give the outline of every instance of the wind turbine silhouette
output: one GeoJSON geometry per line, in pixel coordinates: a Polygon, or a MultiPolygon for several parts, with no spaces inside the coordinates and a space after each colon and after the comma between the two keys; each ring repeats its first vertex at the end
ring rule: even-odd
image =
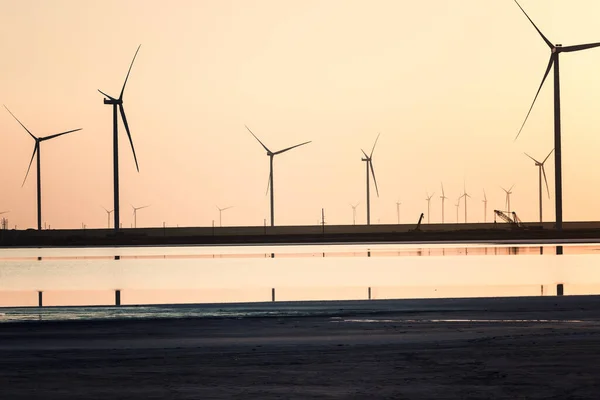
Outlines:
{"type": "Polygon", "coordinates": [[[359,204],[360,204],[359,202],[354,205],[350,204],[351,208],[352,206],[353,212],[353,223],[355,226],[356,222],[356,209],[359,204]]]}
{"type": "Polygon", "coordinates": [[[534,23],[517,1],[515,2],[550,49],[551,52],[549,61],[541,82],[530,108],[520,129],[515,139],[516,140],[520,134],[526,122],[538,96],[546,78],[551,68],[554,67],[554,138],[555,160],[555,176],[556,230],[562,230],[563,215],[562,214],[562,176],[561,159],[562,155],[561,148],[561,127],[560,102],[559,54],[565,52],[572,52],[594,48],[600,46],[600,42],[579,45],[563,46],[560,44],[553,45],[543,34],[534,23]]]}
{"type": "Polygon", "coordinates": [[[426,191],[426,200],[428,204],[428,209],[427,222],[429,225],[430,221],[430,201],[434,195],[436,193],[432,193],[430,196],[426,191]]]}
{"type": "Polygon", "coordinates": [[[507,190],[502,187],[500,188],[505,191],[506,195],[506,202],[508,213],[510,214],[511,211],[510,206],[510,196],[512,193],[512,189],[514,186],[514,184],[507,190]]]}
{"type": "Polygon", "coordinates": [[[442,194],[440,197],[442,205],[442,223],[444,223],[444,222],[445,216],[444,218],[445,207],[444,205],[445,199],[449,199],[445,196],[444,192],[443,183],[441,183],[441,188],[442,194]]]}
{"type": "Polygon", "coordinates": [[[555,149],[552,149],[548,154],[544,160],[544,161],[540,162],[535,159],[525,152],[524,154],[528,157],[535,162],[535,166],[537,166],[539,170],[539,196],[540,218],[540,222],[544,222],[542,220],[542,175],[543,175],[547,190],[548,194],[548,198],[550,198],[549,190],[546,176],[544,166],[544,164],[555,149]]]}
{"type": "Polygon", "coordinates": [[[465,223],[467,223],[467,197],[471,198],[471,197],[466,191],[466,186],[464,183],[463,190],[463,195],[460,197],[464,197],[465,201],[465,223]]]}
{"type": "Polygon", "coordinates": [[[108,219],[107,223],[107,227],[110,228],[110,214],[115,210],[110,210],[110,211],[104,207],[101,207],[107,212],[107,217],[108,219]]]}
{"type": "Polygon", "coordinates": [[[118,98],[112,97],[98,89],[99,92],[106,97],[104,100],[104,104],[111,105],[113,106],[113,156],[114,178],[114,230],[118,232],[120,225],[119,185],[119,170],[118,147],[118,123],[117,108],[120,113],[123,124],[127,133],[132,150],[137,170],[139,173],[139,167],[129,127],[123,106],[123,95],[133,64],[141,46],[140,44],[135,53],[124,82],[122,89],[118,98]]]}
{"type": "Polygon", "coordinates": [[[459,214],[460,200],[462,197],[463,196],[459,196],[455,205],[456,209],[456,221],[458,224],[459,220],[459,214]]]}
{"type": "Polygon", "coordinates": [[[398,199],[396,203],[397,209],[397,224],[400,224],[400,205],[402,204],[398,199]]]}
{"type": "Polygon", "coordinates": [[[220,206],[216,206],[219,211],[219,226],[222,227],[222,212],[229,209],[233,207],[234,206],[230,206],[223,208],[218,207],[220,206]]]}
{"type": "Polygon", "coordinates": [[[150,206],[151,205],[147,205],[139,207],[135,207],[132,205],[130,206],[133,208],[134,224],[134,228],[137,228],[137,212],[138,210],[146,208],[150,206]]]}
{"type": "Polygon", "coordinates": [[[380,132],[377,136],[372,149],[368,156],[365,151],[361,149],[361,150],[365,157],[360,159],[366,163],[366,186],[367,208],[367,225],[370,225],[370,189],[369,176],[369,172],[371,172],[375,186],[377,195],[379,197],[377,184],[372,162],[372,156],[380,134],[380,132]]]}
{"type": "Polygon", "coordinates": [[[81,130],[81,128],[60,133],[44,137],[37,137],[32,134],[10,110],[5,105],[4,107],[27,132],[35,141],[34,149],[22,186],[24,186],[26,180],[35,156],[37,155],[37,218],[38,220],[37,229],[41,231],[42,222],[41,207],[41,143],[48,140],[64,135],[81,130]]]}
{"type": "Polygon", "coordinates": [[[484,204],[484,223],[488,221],[486,220],[487,212],[487,199],[485,191],[485,189],[483,190],[484,198],[482,201],[484,204]]]}
{"type": "Polygon", "coordinates": [[[267,148],[249,128],[245,126],[246,128],[262,146],[266,151],[270,159],[270,172],[268,184],[267,189],[267,194],[270,187],[270,196],[271,218],[271,226],[274,226],[274,195],[273,172],[273,162],[274,156],[281,154],[297,147],[302,146],[306,144],[311,143],[311,141],[304,142],[275,152],[273,152],[267,148]]]}

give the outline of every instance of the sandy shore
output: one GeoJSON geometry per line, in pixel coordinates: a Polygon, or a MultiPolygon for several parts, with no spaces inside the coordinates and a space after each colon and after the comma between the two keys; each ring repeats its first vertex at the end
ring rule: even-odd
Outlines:
{"type": "MultiPolygon", "coordinates": [[[[0,324],[0,398],[13,399],[41,398],[46,399],[223,399],[398,398],[447,399],[492,398],[505,399],[526,398],[541,399],[598,398],[600,391],[600,300],[596,297],[537,298],[531,306],[527,300],[467,301],[455,311],[436,310],[431,300],[426,311],[398,312],[386,301],[377,312],[377,302],[369,302],[371,311],[354,315],[345,311],[333,316],[236,318],[22,323],[0,324]]],[[[444,308],[444,300],[436,300],[444,308]]]]}

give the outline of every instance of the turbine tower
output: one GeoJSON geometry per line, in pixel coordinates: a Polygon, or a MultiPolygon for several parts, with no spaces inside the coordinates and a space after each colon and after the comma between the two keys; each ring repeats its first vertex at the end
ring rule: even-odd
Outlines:
{"type": "Polygon", "coordinates": [[[540,222],[544,222],[542,220],[542,174],[546,185],[548,196],[550,198],[549,190],[546,176],[544,166],[544,164],[547,160],[554,150],[553,148],[548,154],[544,160],[545,161],[539,162],[528,154],[526,153],[524,154],[532,160],[533,160],[539,171],[539,202],[540,222]]]}
{"type": "Polygon", "coordinates": [[[114,194],[114,230],[118,232],[120,225],[119,189],[119,170],[118,147],[118,123],[117,108],[120,113],[123,124],[127,133],[132,150],[137,170],[139,173],[139,167],[128,123],[123,106],[123,95],[133,64],[141,46],[140,44],[135,53],[124,82],[122,89],[118,98],[112,97],[98,89],[99,92],[106,97],[103,104],[112,105],[113,109],[113,142],[114,194]]]}
{"type": "Polygon", "coordinates": [[[515,140],[521,132],[526,122],[538,96],[546,78],[551,68],[554,67],[554,138],[555,160],[555,183],[556,225],[556,230],[562,230],[563,215],[562,214],[562,173],[561,164],[562,160],[561,143],[561,127],[560,102],[559,54],[565,52],[572,52],[594,48],[600,46],[600,42],[586,44],[567,46],[563,46],[560,44],[553,45],[551,41],[547,39],[534,23],[517,1],[515,1],[521,10],[550,49],[551,52],[549,61],[541,82],[528,112],[515,140]]]}
{"type": "Polygon", "coordinates": [[[137,228],[137,211],[141,209],[143,209],[149,207],[149,205],[147,205],[139,207],[135,207],[132,205],[130,206],[133,208],[134,224],[134,228],[137,228]]]}
{"type": "Polygon", "coordinates": [[[361,203],[357,203],[354,205],[350,204],[351,208],[352,206],[353,212],[353,224],[356,225],[356,210],[357,206],[361,203]]]}
{"type": "Polygon", "coordinates": [[[396,202],[397,210],[397,223],[399,226],[400,222],[400,205],[402,204],[399,200],[396,202]]]}
{"type": "Polygon", "coordinates": [[[60,133],[44,137],[38,137],[34,136],[8,108],[4,106],[7,110],[35,141],[34,149],[27,171],[25,178],[22,184],[22,187],[24,185],[34,159],[37,153],[37,161],[36,159],[37,167],[37,221],[38,219],[37,227],[38,231],[42,229],[42,219],[41,210],[42,206],[41,193],[41,143],[48,140],[73,132],[81,130],[81,128],[60,133]]]}
{"type": "Polygon", "coordinates": [[[110,214],[115,210],[110,210],[110,211],[107,209],[103,207],[102,207],[107,213],[107,217],[108,219],[107,224],[107,228],[110,229],[110,214]]]}
{"type": "Polygon", "coordinates": [[[229,209],[233,207],[234,206],[229,206],[224,208],[220,208],[218,205],[216,206],[219,211],[219,226],[222,227],[222,212],[229,209]]]}
{"type": "Polygon", "coordinates": [[[512,189],[514,186],[514,184],[507,190],[502,187],[500,188],[505,191],[506,195],[506,202],[505,204],[507,207],[508,214],[510,214],[511,210],[510,205],[510,196],[512,193],[512,189]]]}
{"type": "Polygon", "coordinates": [[[366,163],[366,186],[367,208],[367,225],[370,225],[370,189],[369,176],[369,172],[371,172],[375,186],[376,192],[378,197],[379,197],[377,184],[372,162],[372,156],[380,134],[378,134],[374,143],[371,153],[368,156],[365,151],[361,149],[365,157],[360,159],[366,163]]]}
{"type": "Polygon", "coordinates": [[[427,222],[429,225],[430,221],[430,201],[433,197],[435,193],[433,193],[430,195],[426,192],[426,200],[428,204],[428,209],[427,222]]]}
{"type": "Polygon", "coordinates": [[[471,197],[466,191],[466,185],[464,185],[463,188],[463,195],[460,197],[464,197],[465,201],[465,223],[467,223],[467,197],[471,198],[471,197]]]}
{"type": "Polygon", "coordinates": [[[443,224],[445,219],[444,215],[445,211],[445,207],[444,205],[445,199],[449,199],[445,196],[444,192],[443,183],[441,183],[441,188],[442,194],[440,197],[442,205],[442,222],[443,224]]]}
{"type": "Polygon", "coordinates": [[[459,214],[460,200],[462,197],[463,196],[459,196],[455,205],[456,209],[456,222],[459,223],[459,214]]]}
{"type": "Polygon", "coordinates": [[[302,146],[306,144],[311,143],[311,141],[304,142],[275,152],[273,152],[267,148],[249,128],[245,126],[246,128],[262,146],[266,151],[270,159],[270,172],[268,184],[267,189],[267,194],[270,187],[270,196],[271,226],[274,226],[274,197],[273,166],[273,162],[274,156],[281,154],[297,147],[302,146]]]}
{"type": "Polygon", "coordinates": [[[486,220],[487,212],[487,199],[485,191],[485,189],[483,190],[484,198],[482,201],[484,204],[484,223],[488,221],[486,220]]]}

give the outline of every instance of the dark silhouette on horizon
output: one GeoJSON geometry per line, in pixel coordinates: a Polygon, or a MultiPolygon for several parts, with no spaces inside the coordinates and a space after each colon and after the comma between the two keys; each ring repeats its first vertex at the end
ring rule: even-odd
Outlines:
{"type": "Polygon", "coordinates": [[[70,133],[82,130],[82,128],[71,130],[64,132],[43,137],[38,137],[34,136],[14,114],[4,105],[7,110],[35,141],[34,149],[22,186],[23,187],[28,176],[34,158],[37,153],[37,158],[36,162],[37,166],[37,221],[38,219],[37,227],[38,231],[42,229],[41,200],[41,145],[40,147],[41,142],[49,140],[70,133]]]}
{"type": "Polygon", "coordinates": [[[545,159],[541,163],[527,153],[524,153],[525,155],[535,162],[535,166],[537,166],[539,170],[539,204],[540,222],[543,222],[542,209],[542,174],[546,185],[548,195],[548,199],[550,196],[547,179],[546,177],[544,165],[547,160],[554,150],[553,148],[548,154],[545,159]]]}
{"type": "Polygon", "coordinates": [[[273,160],[275,155],[281,154],[290,150],[297,147],[302,146],[312,142],[309,141],[292,146],[279,151],[273,152],[267,148],[249,128],[245,126],[246,128],[262,146],[267,152],[267,154],[270,158],[270,172],[268,184],[267,189],[267,194],[270,190],[271,226],[274,226],[274,198],[273,175],[273,160]]]}
{"type": "Polygon", "coordinates": [[[114,230],[118,231],[120,227],[119,189],[118,146],[118,124],[117,107],[121,115],[122,120],[130,142],[137,170],[139,173],[139,167],[127,119],[123,107],[123,95],[133,64],[141,46],[139,44],[131,63],[118,99],[112,97],[98,89],[99,92],[106,97],[104,100],[104,104],[111,105],[113,106],[113,154],[114,176],[114,230]]]}
{"type": "Polygon", "coordinates": [[[363,153],[365,158],[360,159],[366,163],[366,192],[367,204],[366,208],[367,214],[367,225],[370,225],[370,191],[369,172],[371,172],[376,189],[377,197],[379,197],[378,188],[374,171],[373,167],[372,160],[373,153],[380,135],[378,134],[370,154],[368,156],[365,151],[361,149],[362,153],[363,153]]]}

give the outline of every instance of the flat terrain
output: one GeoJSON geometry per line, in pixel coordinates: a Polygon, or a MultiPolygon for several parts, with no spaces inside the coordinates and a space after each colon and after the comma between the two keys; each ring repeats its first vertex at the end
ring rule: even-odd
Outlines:
{"type": "Polygon", "coordinates": [[[336,398],[509,399],[524,398],[541,399],[598,398],[600,383],[600,302],[597,296],[486,300],[467,299],[457,308],[448,307],[444,300],[427,301],[427,308],[415,311],[394,311],[394,302],[382,302],[381,311],[377,311],[377,301],[369,302],[369,312],[342,312],[329,316],[128,320],[15,323],[0,323],[0,386],[3,399],[159,399],[170,398],[193,399],[329,399],[336,398]]]}

